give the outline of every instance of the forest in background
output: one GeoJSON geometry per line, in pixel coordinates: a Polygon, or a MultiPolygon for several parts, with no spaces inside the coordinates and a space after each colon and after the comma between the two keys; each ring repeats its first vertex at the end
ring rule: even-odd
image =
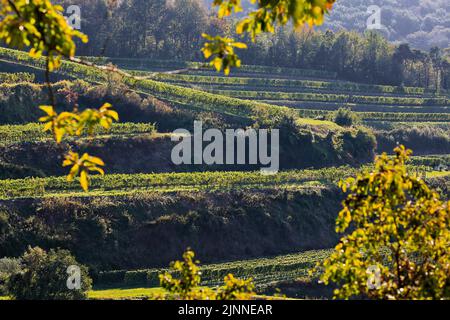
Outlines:
{"type": "MultiPolygon", "coordinates": [[[[4,42],[21,41],[29,29],[21,28],[22,18],[32,21],[27,24],[40,26],[31,53],[0,47],[0,295],[0,299],[157,299],[155,291],[162,291],[161,299],[230,299],[222,293],[248,286],[248,296],[230,296],[241,299],[277,294],[297,298],[363,297],[379,299],[437,299],[450,297],[449,202],[450,97],[448,87],[448,53],[437,46],[422,52],[405,44],[391,44],[378,33],[336,32],[304,29],[295,34],[288,29],[277,29],[277,36],[260,36],[259,41],[241,54],[243,64],[236,63],[231,74],[219,74],[209,68],[198,54],[201,31],[233,37],[231,20],[219,23],[196,1],[89,1],[82,8],[82,15],[94,13],[90,31],[82,27],[96,44],[77,52],[85,56],[79,59],[70,53],[56,68],[51,53],[68,44],[47,34],[50,0],[21,0],[22,10],[9,6],[10,14],[19,20],[14,33],[2,28],[4,42]],[[180,138],[174,128],[192,129],[194,120],[205,122],[204,128],[216,128],[219,133],[228,128],[279,129],[280,172],[276,175],[261,175],[257,167],[213,164],[179,166],[172,160],[173,143],[180,138]],[[169,282],[184,271],[175,268],[168,274],[166,267],[188,248],[192,248],[203,264],[198,270],[191,260],[195,254],[189,250],[182,256],[194,288],[178,293],[169,282]],[[65,266],[81,266],[83,284],[78,291],[70,292],[65,266]],[[376,291],[368,285],[369,270],[380,264],[387,271],[376,291]],[[224,278],[226,285],[213,294],[197,296],[195,289],[220,285],[224,278]],[[333,293],[334,286],[319,285],[316,262],[324,267],[320,283],[344,284],[333,293]],[[49,54],[39,58],[41,44],[49,54]],[[202,23],[205,29],[196,30],[194,21],[202,23]],[[243,279],[232,282],[227,273],[243,279]],[[358,289],[347,287],[359,280],[358,289]],[[412,158],[403,145],[414,150],[412,158]]],[[[66,26],[65,19],[54,12],[60,27],[66,26]]],[[[227,38],[218,42],[232,47],[233,42],[227,38]]],[[[233,55],[227,49],[214,54],[233,55]]],[[[311,0],[313,9],[322,0],[311,0]]],[[[329,8],[333,0],[321,3],[329,8]]]]}
{"type": "MultiPolygon", "coordinates": [[[[428,4],[424,1],[415,1],[407,6],[400,3],[395,7],[391,4],[386,5],[390,13],[383,15],[411,32],[417,30],[408,25],[418,26],[422,30],[408,36],[402,31],[396,31],[398,36],[381,32],[358,33],[358,19],[352,14],[367,15],[357,0],[352,2],[352,10],[343,10],[350,5],[347,0],[338,3],[329,21],[317,32],[307,29],[296,33],[290,28],[279,29],[275,34],[266,34],[259,36],[255,44],[245,38],[250,47],[246,50],[242,50],[240,55],[245,64],[250,64],[289,67],[325,70],[337,72],[338,76],[347,80],[375,84],[414,86],[438,90],[450,88],[450,51],[445,48],[449,42],[439,42],[440,47],[431,47],[426,51],[415,49],[419,35],[431,39],[423,30],[445,29],[450,20],[445,4],[439,1],[428,4]],[[410,23],[403,23],[397,11],[396,7],[409,9],[402,11],[402,18],[409,17],[410,23]],[[411,45],[405,43],[391,44],[389,40],[408,41],[411,45]],[[342,27],[357,30],[353,31],[338,30],[342,27]],[[417,15],[423,16],[423,21],[417,21],[417,15]],[[416,21],[410,17],[415,13],[416,21]]],[[[201,37],[202,33],[227,35],[236,38],[232,20],[218,20],[199,0],[178,0],[178,6],[171,6],[164,0],[147,1],[138,0],[115,1],[111,0],[83,0],[75,2],[81,7],[81,30],[91,38],[88,44],[80,47],[79,55],[137,58],[203,61],[200,50],[203,41],[201,37]]],[[[71,0],[59,1],[66,7],[75,3],[71,0]]]]}
{"type": "MultiPolygon", "coordinates": [[[[337,31],[345,30],[363,33],[367,28],[367,19],[374,12],[369,12],[368,8],[373,5],[380,8],[381,15],[382,33],[388,40],[397,44],[406,42],[411,44],[416,49],[428,50],[435,46],[442,48],[448,47],[450,40],[450,5],[448,1],[443,0],[341,0],[334,4],[333,9],[323,25],[317,28],[324,31],[328,30],[337,31]]],[[[244,12],[248,11],[253,7],[249,1],[244,3],[244,12]]],[[[204,0],[209,5],[214,2],[210,0],[204,0]]]]}
{"type": "Polygon", "coordinates": [[[400,43],[409,42],[413,48],[428,50],[435,46],[442,48],[448,47],[450,42],[450,3],[446,0],[372,0],[368,1],[362,0],[341,0],[336,3],[330,16],[324,24],[323,29],[340,30],[340,29],[353,30],[363,33],[366,28],[366,21],[368,17],[367,8],[371,5],[376,5],[380,7],[381,11],[381,24],[385,27],[383,33],[389,41],[400,43]]]}

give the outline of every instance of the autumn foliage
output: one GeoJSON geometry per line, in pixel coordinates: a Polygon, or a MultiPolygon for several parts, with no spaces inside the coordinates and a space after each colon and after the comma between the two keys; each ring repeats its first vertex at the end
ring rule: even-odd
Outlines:
{"type": "Polygon", "coordinates": [[[412,152],[401,146],[395,149],[396,156],[392,160],[385,153],[376,160],[374,171],[360,174],[341,183],[342,190],[349,193],[347,198],[343,203],[344,207],[337,218],[336,231],[344,234],[331,256],[323,264],[321,279],[324,283],[335,282],[338,287],[334,293],[336,298],[349,298],[353,296],[365,296],[371,298],[394,299],[442,299],[450,297],[450,203],[441,200],[439,194],[429,188],[423,179],[407,171],[405,163],[412,152]]]}

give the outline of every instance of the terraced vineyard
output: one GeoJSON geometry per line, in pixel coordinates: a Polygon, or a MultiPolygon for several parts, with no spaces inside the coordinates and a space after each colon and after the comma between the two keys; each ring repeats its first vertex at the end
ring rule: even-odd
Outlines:
{"type": "MultiPolygon", "coordinates": [[[[223,278],[230,273],[241,278],[246,279],[252,278],[257,286],[261,289],[269,284],[299,278],[311,278],[307,271],[312,268],[320,261],[324,259],[330,254],[331,250],[317,250],[294,254],[285,255],[268,258],[255,259],[215,264],[204,265],[201,267],[202,277],[202,285],[207,286],[215,286],[223,284],[223,278]]],[[[152,287],[158,286],[159,281],[158,275],[168,269],[144,269],[146,270],[122,271],[112,271],[100,273],[98,281],[101,286],[127,286],[131,287],[135,286],[152,287]]]]}
{"type": "Polygon", "coordinates": [[[259,172],[204,172],[182,173],[146,174],[113,174],[102,176],[94,176],[91,182],[90,193],[84,193],[79,188],[78,183],[67,183],[64,177],[34,178],[7,180],[0,180],[0,199],[11,199],[37,197],[66,196],[92,196],[125,194],[130,192],[157,191],[173,192],[180,191],[209,191],[230,190],[295,188],[334,183],[338,182],[340,178],[356,173],[356,170],[347,167],[316,170],[306,170],[284,171],[274,175],[263,175],[259,172]]]}
{"type": "MultiPolygon", "coordinates": [[[[189,88],[201,89],[210,92],[231,97],[251,100],[273,105],[278,105],[296,109],[301,116],[313,118],[324,117],[332,111],[344,106],[356,111],[364,121],[384,121],[397,122],[401,121],[422,122],[438,121],[444,123],[450,122],[450,115],[449,92],[443,91],[437,93],[430,89],[414,87],[400,87],[380,85],[371,85],[331,79],[302,79],[302,77],[293,75],[280,77],[276,74],[272,74],[268,77],[243,77],[239,75],[229,77],[200,75],[197,70],[191,70],[181,74],[158,74],[155,79],[189,88]]],[[[140,76],[147,76],[154,73],[144,71],[140,70],[129,71],[140,76]]],[[[119,65],[130,67],[127,63],[122,65],[118,60],[119,65]]]]}
{"type": "MultiPolygon", "coordinates": [[[[211,89],[209,83],[205,84],[206,80],[197,76],[190,78],[191,74],[195,75],[200,71],[187,69],[188,81],[183,80],[184,75],[160,75],[152,71],[139,73],[150,78],[137,81],[131,78],[125,78],[124,81],[136,90],[185,107],[205,110],[244,117],[254,117],[257,110],[264,110],[274,115],[285,113],[299,114],[301,117],[314,118],[326,116],[331,110],[323,104],[334,103],[333,109],[347,105],[356,109],[363,120],[380,121],[433,121],[450,122],[449,97],[447,92],[433,93],[422,88],[410,88],[383,86],[369,86],[333,80],[326,82],[298,82],[303,77],[295,74],[287,75],[288,79],[279,79],[279,75],[282,71],[267,74],[261,71],[271,72],[271,68],[255,67],[265,76],[263,80],[269,83],[265,88],[270,90],[262,91],[245,90],[240,86],[241,78],[236,74],[238,80],[234,90],[223,90],[211,89]],[[309,86],[320,86],[330,88],[340,88],[340,94],[330,93],[273,92],[272,82],[286,81],[287,83],[294,82],[288,86],[303,89],[309,86]],[[364,111],[360,108],[369,108],[374,105],[384,109],[379,112],[364,111]],[[183,83],[184,87],[171,85],[179,76],[178,84],[183,83]],[[209,95],[200,90],[218,93],[209,95]],[[167,81],[167,84],[149,79],[167,81]],[[220,94],[227,94],[232,97],[228,98],[220,94]],[[309,109],[304,109],[307,104],[311,104],[309,109]],[[296,103],[291,99],[300,99],[296,103]],[[237,97],[250,100],[234,99],[237,97]],[[372,95],[373,91],[381,91],[372,95]],[[258,103],[258,98],[263,101],[258,103]]],[[[62,68],[57,72],[70,78],[80,78],[94,82],[105,82],[105,74],[93,68],[79,65],[64,61],[62,68]]],[[[43,61],[37,61],[29,58],[26,54],[7,49],[0,48],[0,58],[6,62],[19,63],[37,68],[43,68],[43,61]]],[[[233,82],[232,78],[215,76],[212,81],[233,82]]],[[[118,65],[129,67],[125,60],[118,65]]]]}
{"type": "MultiPolygon", "coordinates": [[[[43,132],[44,125],[36,123],[30,123],[25,125],[8,125],[0,126],[0,145],[8,146],[9,145],[29,142],[46,141],[52,140],[53,138],[49,132],[43,132]]],[[[153,124],[141,123],[116,123],[118,124],[113,124],[110,130],[106,131],[96,128],[94,132],[95,136],[107,135],[120,136],[130,136],[146,134],[152,134],[156,132],[155,126],[153,124]]]]}
{"type": "MultiPolygon", "coordinates": [[[[142,120],[139,115],[124,123],[114,124],[109,131],[97,130],[93,137],[81,137],[83,147],[99,150],[106,145],[114,151],[109,156],[114,165],[114,173],[92,176],[89,192],[82,192],[77,181],[69,183],[63,175],[43,170],[42,158],[49,160],[55,151],[81,147],[71,139],[65,144],[57,146],[39,123],[27,123],[13,112],[28,112],[5,108],[11,115],[0,128],[0,170],[18,171],[16,176],[26,178],[0,180],[0,216],[16,237],[0,243],[0,255],[13,255],[8,242],[26,247],[27,241],[74,249],[78,258],[94,269],[95,286],[124,288],[139,286],[153,288],[134,293],[140,295],[159,291],[157,275],[193,241],[207,262],[202,268],[204,286],[217,286],[228,272],[243,278],[252,277],[260,290],[272,283],[307,278],[309,269],[327,256],[335,243],[334,221],[343,196],[336,186],[338,181],[370,167],[377,141],[379,151],[391,151],[398,142],[416,143],[418,156],[411,158],[409,170],[422,176],[438,187],[441,193],[448,193],[450,175],[450,93],[427,88],[374,85],[342,81],[333,72],[245,65],[227,77],[219,75],[201,63],[157,60],[83,57],[98,64],[114,63],[134,76],[124,75],[113,83],[110,74],[97,68],[65,61],[55,75],[72,85],[59,84],[56,91],[75,93],[76,79],[85,81],[80,100],[92,103],[100,102],[98,96],[114,99],[124,113],[139,112],[163,116],[158,121],[142,120]],[[237,118],[250,127],[278,121],[285,118],[295,120],[285,125],[282,150],[288,159],[286,169],[275,175],[263,175],[258,170],[222,171],[193,169],[189,172],[175,172],[173,163],[156,163],[152,170],[145,162],[151,159],[167,159],[159,147],[168,141],[152,141],[152,137],[173,137],[170,131],[158,132],[156,128],[167,122],[176,127],[200,118],[213,127],[219,122],[222,128],[232,127],[237,118]],[[342,127],[334,119],[335,111],[342,107],[351,108],[364,124],[342,127]],[[111,93],[115,86],[123,88],[127,98],[119,99],[111,93]],[[152,151],[155,157],[145,157],[152,151]],[[35,169],[29,166],[38,161],[35,169]]],[[[27,83],[41,93],[46,89],[34,84],[43,80],[44,59],[33,60],[24,52],[0,48],[0,79],[4,97],[19,105],[26,97],[14,97],[13,88],[27,83]]],[[[94,298],[102,298],[94,292],[89,293],[94,298]]],[[[63,161],[55,155],[52,160],[63,161]]]]}

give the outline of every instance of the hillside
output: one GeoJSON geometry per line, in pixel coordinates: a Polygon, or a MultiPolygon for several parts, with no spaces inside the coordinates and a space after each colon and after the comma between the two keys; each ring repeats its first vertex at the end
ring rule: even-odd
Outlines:
{"type": "MultiPolygon", "coordinates": [[[[414,48],[419,49],[428,50],[434,46],[437,46],[443,49],[448,48],[450,43],[450,7],[446,0],[373,0],[369,1],[357,0],[339,0],[334,4],[333,9],[323,25],[317,28],[321,30],[330,30],[337,31],[342,30],[355,31],[363,34],[367,29],[366,22],[370,15],[368,11],[369,6],[375,5],[381,8],[381,23],[383,26],[382,32],[389,41],[397,43],[408,43],[414,48]]],[[[250,2],[243,1],[244,12],[249,12],[252,8],[250,2]]],[[[205,7],[209,9],[213,1],[209,0],[205,0],[205,7]]]]}
{"type": "Polygon", "coordinates": [[[385,27],[382,32],[386,35],[387,39],[394,42],[410,43],[413,48],[428,50],[433,46],[437,46],[444,49],[448,47],[450,42],[450,7],[446,0],[439,0],[435,1],[427,0],[374,0],[370,1],[354,0],[341,0],[336,3],[334,8],[328,19],[322,28],[327,29],[338,30],[342,28],[362,32],[366,31],[366,21],[369,16],[366,9],[371,5],[376,5],[381,8],[381,24],[385,27]]]}
{"type": "MultiPolygon", "coordinates": [[[[95,68],[64,61],[61,69],[51,76],[59,111],[72,110],[74,95],[80,107],[98,107],[103,102],[111,102],[120,115],[121,122],[113,125],[109,131],[96,130],[93,137],[70,138],[58,146],[36,121],[41,114],[36,105],[47,103],[47,88],[43,84],[43,60],[31,60],[26,53],[7,49],[0,49],[0,216],[0,257],[17,257],[31,244],[47,249],[59,247],[69,249],[79,261],[89,267],[96,288],[153,287],[159,285],[155,276],[188,247],[193,247],[204,266],[204,285],[213,286],[229,271],[243,278],[254,277],[259,293],[272,293],[277,286],[296,297],[321,297],[329,294],[330,289],[317,286],[307,273],[311,266],[325,257],[338,240],[335,230],[335,220],[344,195],[337,187],[337,181],[371,168],[371,163],[377,153],[390,152],[397,143],[404,143],[416,151],[408,167],[409,172],[419,174],[445,197],[449,197],[450,177],[448,169],[450,149],[450,93],[444,89],[439,92],[424,87],[376,85],[344,80],[335,73],[322,70],[245,65],[228,77],[213,72],[200,63],[167,60],[83,57],[99,64],[114,63],[133,76],[115,76],[95,68]],[[207,128],[280,128],[280,172],[274,176],[260,175],[259,165],[174,165],[171,160],[173,130],[180,128],[192,130],[193,120],[202,120],[207,128]],[[106,163],[106,176],[92,176],[90,192],[82,192],[77,181],[66,182],[67,169],[61,167],[62,155],[70,149],[99,155],[106,163]],[[338,114],[345,106],[355,118],[352,124],[339,124],[338,114]],[[177,74],[163,73],[169,70],[178,70],[177,74]]],[[[112,290],[89,293],[95,299],[118,294],[112,290]]],[[[130,296],[144,294],[137,288],[130,296]]]]}

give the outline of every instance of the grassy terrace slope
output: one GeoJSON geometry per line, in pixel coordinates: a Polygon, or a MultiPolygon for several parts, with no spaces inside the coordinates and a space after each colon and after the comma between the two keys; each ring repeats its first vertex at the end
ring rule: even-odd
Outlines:
{"type": "MultiPolygon", "coordinates": [[[[63,178],[3,180],[0,187],[6,199],[0,201],[0,214],[5,237],[0,242],[0,256],[15,256],[29,245],[38,245],[44,248],[62,247],[70,249],[80,262],[88,264],[95,270],[124,270],[167,267],[168,263],[178,258],[188,246],[194,248],[202,262],[207,263],[255,258],[333,247],[338,238],[335,232],[335,219],[344,195],[334,185],[335,179],[352,173],[348,168],[281,173],[277,176],[262,176],[258,173],[209,173],[142,175],[117,175],[94,179],[92,193],[83,193],[74,185],[67,184],[63,178]],[[135,186],[143,186],[148,189],[133,191],[135,186]],[[119,192],[109,192],[110,188],[116,188],[119,192]],[[174,192],[178,188],[186,189],[174,192]]],[[[430,179],[430,184],[448,196],[450,185],[449,172],[440,172],[441,177],[430,179]]]]}
{"type": "MultiPolygon", "coordinates": [[[[163,100],[187,105],[206,110],[239,116],[254,118],[261,111],[271,117],[289,113],[295,115],[294,111],[288,108],[275,106],[268,104],[261,103],[226,97],[197,90],[177,86],[147,79],[138,81],[131,78],[124,78],[124,82],[128,84],[134,89],[152,95],[163,100]]],[[[98,69],[64,61],[61,67],[56,73],[95,82],[106,82],[106,74],[98,69]]],[[[29,57],[27,53],[10,49],[0,48],[0,58],[6,61],[42,68],[44,67],[44,59],[35,60],[29,57]]],[[[318,125],[329,126],[330,122],[316,122],[312,126],[318,125]]],[[[307,122],[306,124],[312,124],[307,122]]]]}
{"type": "MultiPolygon", "coordinates": [[[[298,187],[290,188],[288,183],[283,187],[254,186],[250,189],[227,182],[231,178],[225,174],[224,186],[213,192],[203,188],[200,192],[191,187],[188,191],[168,192],[156,192],[149,190],[109,195],[95,192],[84,194],[77,192],[72,197],[70,192],[51,197],[16,198],[7,200],[0,200],[0,212],[5,237],[0,242],[0,256],[16,256],[25,250],[28,245],[38,245],[44,248],[62,247],[70,249],[81,263],[86,263],[94,270],[123,270],[167,267],[169,262],[179,258],[181,253],[188,247],[194,248],[203,264],[270,256],[331,247],[338,240],[334,228],[336,212],[343,195],[332,185],[313,186],[319,184],[304,182],[298,187]]],[[[1,190],[15,186],[1,185],[1,190]]],[[[175,185],[183,185],[179,178],[175,185]]],[[[37,193],[30,190],[23,192],[37,193]]]]}
{"type": "MultiPolygon", "coordinates": [[[[67,168],[61,168],[61,156],[70,149],[97,155],[106,162],[106,173],[148,173],[171,172],[212,171],[253,171],[267,166],[261,165],[208,165],[204,164],[196,165],[174,165],[171,159],[172,148],[178,143],[172,140],[173,134],[155,133],[152,124],[124,123],[114,126],[110,132],[99,132],[94,139],[87,137],[75,140],[69,139],[58,145],[50,139],[50,135],[41,131],[43,125],[33,124],[0,126],[0,178],[7,179],[17,179],[31,176],[35,177],[60,176],[67,174],[67,168]]],[[[317,134],[312,135],[310,131],[300,128],[290,131],[283,127],[280,131],[280,170],[332,167],[348,164],[356,165],[372,160],[373,154],[373,141],[366,139],[367,135],[364,130],[343,131],[330,140],[330,135],[323,137],[317,134]],[[358,148],[358,155],[354,152],[358,148]]]]}
{"type": "MultiPolygon", "coordinates": [[[[245,77],[237,76],[234,72],[231,77],[226,77],[212,74],[207,76],[199,75],[194,71],[186,71],[186,74],[158,74],[156,79],[166,82],[216,93],[275,105],[285,106],[296,109],[299,114],[304,117],[321,117],[344,105],[359,113],[364,120],[407,121],[450,121],[449,93],[443,90],[438,94],[429,89],[414,87],[401,87],[363,84],[337,80],[331,80],[279,79],[276,74],[266,73],[266,77],[245,77]]],[[[143,77],[152,73],[145,71],[130,71],[143,77]]]]}

